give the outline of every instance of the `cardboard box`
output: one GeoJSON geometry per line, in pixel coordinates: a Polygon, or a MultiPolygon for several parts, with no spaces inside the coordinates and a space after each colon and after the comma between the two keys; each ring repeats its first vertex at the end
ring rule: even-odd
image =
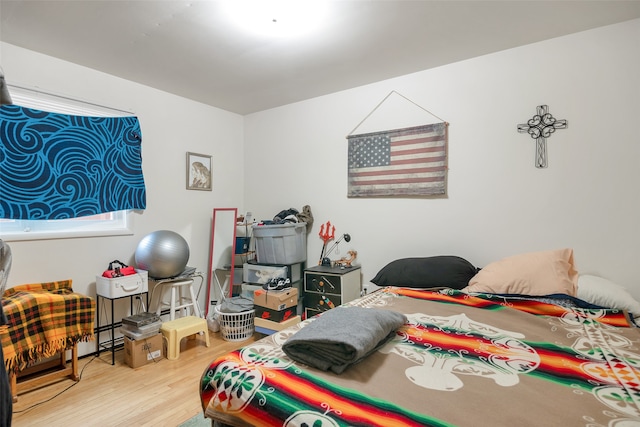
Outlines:
{"type": "Polygon", "coordinates": [[[269,335],[277,331],[280,331],[290,326],[295,325],[301,321],[301,317],[298,315],[287,320],[280,322],[275,322],[270,320],[266,320],[258,317],[254,319],[254,323],[256,332],[259,332],[264,334],[269,335]]]}
{"type": "Polygon", "coordinates": [[[297,305],[280,310],[274,310],[260,306],[254,306],[255,312],[255,317],[254,321],[260,319],[269,320],[273,322],[282,322],[287,321],[296,316],[297,316],[297,305]]]}
{"type": "Polygon", "coordinates": [[[133,340],[126,336],[124,336],[124,360],[126,364],[132,368],[136,368],[161,359],[162,357],[162,334],[158,333],[152,337],[139,340],[133,340]]]}
{"type": "Polygon", "coordinates": [[[297,305],[298,299],[298,288],[292,287],[280,291],[259,289],[254,292],[254,305],[273,310],[278,311],[297,305]]]}

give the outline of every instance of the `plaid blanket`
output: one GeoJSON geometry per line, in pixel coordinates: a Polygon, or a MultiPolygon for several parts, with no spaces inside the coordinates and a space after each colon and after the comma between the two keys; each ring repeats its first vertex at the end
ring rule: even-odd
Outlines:
{"type": "Polygon", "coordinates": [[[95,302],[92,298],[73,292],[70,280],[56,282],[21,285],[6,290],[2,299],[3,309],[7,318],[7,325],[0,326],[0,340],[3,349],[5,365],[8,371],[18,372],[33,363],[52,356],[80,341],[88,341],[93,340],[95,311],[95,302]]]}

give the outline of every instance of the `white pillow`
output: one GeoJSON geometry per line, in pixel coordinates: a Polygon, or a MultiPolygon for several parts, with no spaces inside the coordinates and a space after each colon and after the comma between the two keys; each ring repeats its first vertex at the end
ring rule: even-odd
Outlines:
{"type": "Polygon", "coordinates": [[[590,275],[580,275],[578,279],[578,284],[577,297],[585,301],[604,307],[611,308],[624,309],[631,313],[636,317],[640,316],[640,303],[628,292],[626,288],[620,285],[601,277],[590,275]]]}

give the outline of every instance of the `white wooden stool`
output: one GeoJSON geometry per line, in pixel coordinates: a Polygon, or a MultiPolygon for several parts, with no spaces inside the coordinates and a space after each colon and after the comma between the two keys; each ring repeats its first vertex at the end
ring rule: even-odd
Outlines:
{"type": "Polygon", "coordinates": [[[201,317],[201,315],[193,287],[193,279],[185,279],[181,280],[160,282],[158,286],[162,286],[157,309],[155,314],[160,315],[163,308],[169,307],[170,311],[170,320],[175,320],[176,311],[180,311],[184,310],[184,316],[192,315],[197,317],[201,317]],[[171,295],[169,303],[162,300],[167,286],[171,288],[171,295]],[[183,291],[184,288],[188,288],[188,293],[183,291]],[[187,312],[190,308],[191,313],[187,312]]]}
{"type": "Polygon", "coordinates": [[[180,355],[180,344],[182,339],[191,335],[202,333],[204,335],[206,347],[210,346],[207,322],[205,319],[193,316],[187,316],[181,318],[163,323],[160,329],[167,346],[167,358],[170,360],[178,359],[180,355]]]}

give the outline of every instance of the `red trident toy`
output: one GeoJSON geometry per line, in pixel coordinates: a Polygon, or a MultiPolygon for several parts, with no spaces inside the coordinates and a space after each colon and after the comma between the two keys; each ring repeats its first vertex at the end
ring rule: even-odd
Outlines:
{"type": "Polygon", "coordinates": [[[322,224],[319,233],[319,237],[324,241],[318,265],[322,265],[322,262],[328,242],[334,238],[335,234],[335,226],[330,225],[332,224],[328,220],[326,224],[322,224]]]}

